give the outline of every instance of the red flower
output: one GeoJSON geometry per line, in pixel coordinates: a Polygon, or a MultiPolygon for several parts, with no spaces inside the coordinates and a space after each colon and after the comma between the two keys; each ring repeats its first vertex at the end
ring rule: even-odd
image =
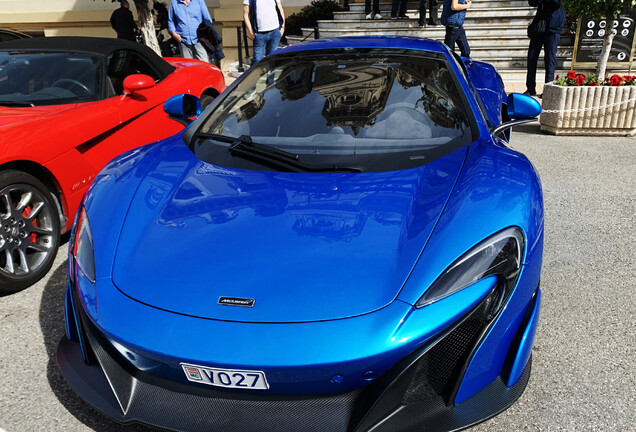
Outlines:
{"type": "Polygon", "coordinates": [[[583,85],[585,82],[585,76],[581,74],[580,74],[576,76],[576,84],[579,85],[583,85]]]}
{"type": "Polygon", "coordinates": [[[616,74],[610,78],[610,82],[611,86],[620,86],[623,79],[620,75],[616,74]]]}
{"type": "Polygon", "coordinates": [[[597,86],[598,84],[598,82],[596,81],[591,81],[587,84],[590,86],[597,86]]]}
{"type": "Polygon", "coordinates": [[[576,72],[572,71],[569,71],[567,77],[568,79],[572,79],[572,80],[576,79],[576,72]]]}

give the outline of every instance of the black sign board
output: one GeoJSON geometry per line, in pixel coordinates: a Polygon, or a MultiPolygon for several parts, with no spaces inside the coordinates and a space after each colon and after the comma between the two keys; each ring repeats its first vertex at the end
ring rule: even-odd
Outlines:
{"type": "Polygon", "coordinates": [[[636,16],[633,14],[628,16],[622,16],[617,19],[592,19],[584,17],[579,19],[574,51],[573,63],[573,67],[580,66],[596,66],[602,50],[604,37],[608,31],[614,31],[615,35],[612,44],[608,61],[608,66],[630,66],[633,60],[636,25],[636,16]]]}

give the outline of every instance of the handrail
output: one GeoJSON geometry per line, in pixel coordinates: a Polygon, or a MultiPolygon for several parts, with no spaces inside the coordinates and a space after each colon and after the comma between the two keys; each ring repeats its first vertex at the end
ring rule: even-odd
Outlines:
{"type": "Polygon", "coordinates": [[[314,39],[319,39],[319,28],[316,26],[308,35],[303,38],[300,42],[302,42],[306,41],[309,37],[313,35],[314,37],[314,39]]]}
{"type": "Polygon", "coordinates": [[[247,39],[247,32],[246,27],[243,21],[241,27],[237,26],[236,29],[237,33],[238,55],[238,63],[239,61],[238,70],[240,72],[244,72],[243,61],[243,47],[245,50],[245,59],[249,58],[249,47],[247,39]]]}

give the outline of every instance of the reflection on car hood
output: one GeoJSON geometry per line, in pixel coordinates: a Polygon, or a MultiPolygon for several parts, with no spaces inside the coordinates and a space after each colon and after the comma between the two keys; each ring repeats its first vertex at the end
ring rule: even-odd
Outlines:
{"type": "Polygon", "coordinates": [[[423,167],[403,171],[360,173],[287,173],[231,169],[201,162],[181,143],[166,143],[136,193],[121,232],[113,270],[114,283],[127,295],[141,302],[169,311],[206,318],[255,322],[292,322],[337,319],[371,312],[392,303],[412,269],[437,221],[459,174],[467,151],[466,146],[423,167]],[[252,307],[219,305],[221,296],[255,300],[252,307]]]}
{"type": "Polygon", "coordinates": [[[66,104],[64,105],[38,106],[34,107],[12,107],[0,106],[0,127],[11,126],[25,126],[25,123],[33,120],[34,119],[39,119],[52,114],[56,114],[73,109],[78,105],[76,104],[66,104]]]}

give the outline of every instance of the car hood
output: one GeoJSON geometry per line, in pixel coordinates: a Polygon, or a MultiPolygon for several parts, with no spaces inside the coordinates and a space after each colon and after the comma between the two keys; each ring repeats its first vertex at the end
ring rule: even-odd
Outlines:
{"type": "Polygon", "coordinates": [[[20,108],[0,106],[0,128],[19,124],[22,126],[26,123],[32,120],[41,118],[50,115],[55,114],[75,108],[78,104],[68,104],[64,105],[56,105],[32,107],[18,107],[20,108]]]}
{"type": "Polygon", "coordinates": [[[417,260],[449,197],[465,159],[467,148],[463,147],[422,167],[402,171],[359,173],[288,173],[231,169],[201,162],[184,144],[166,147],[140,184],[122,228],[113,265],[113,282],[124,294],[143,303],[172,312],[205,318],[249,322],[296,322],[338,319],[372,312],[389,304],[395,299],[417,260]],[[250,308],[244,300],[229,300],[233,305],[219,304],[222,297],[254,300],[250,308]]]}

